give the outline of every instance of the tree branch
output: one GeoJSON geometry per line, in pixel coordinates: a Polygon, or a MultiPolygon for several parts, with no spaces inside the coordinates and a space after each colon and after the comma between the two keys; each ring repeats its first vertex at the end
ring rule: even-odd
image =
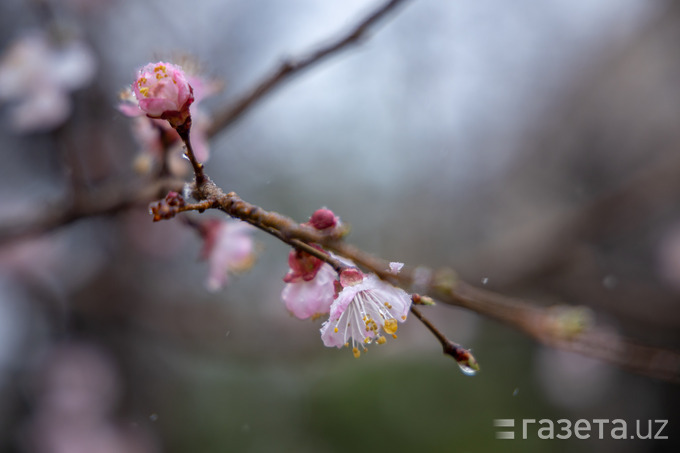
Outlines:
{"type": "Polygon", "coordinates": [[[176,178],[164,178],[156,181],[134,184],[117,182],[94,190],[73,194],[66,200],[42,207],[36,205],[33,211],[34,215],[0,225],[0,245],[5,244],[11,241],[42,234],[82,219],[95,216],[111,214],[136,206],[146,206],[152,201],[164,196],[169,191],[181,191],[185,182],[176,178]]]}
{"type": "MultiPolygon", "coordinates": [[[[389,262],[369,254],[342,241],[342,235],[321,232],[309,227],[301,225],[283,215],[265,210],[241,199],[233,191],[226,194],[209,179],[201,187],[193,187],[193,196],[198,200],[210,200],[210,205],[233,217],[243,220],[294,246],[293,240],[305,243],[318,243],[396,285],[406,288],[414,286],[424,287],[428,294],[445,304],[462,307],[504,323],[523,332],[535,340],[548,346],[578,353],[599,359],[637,373],[680,384],[680,353],[638,344],[622,337],[606,327],[594,324],[590,311],[585,307],[565,305],[543,307],[521,300],[471,286],[463,281],[451,270],[444,269],[437,272],[421,269],[421,273],[428,276],[422,281],[416,281],[416,273],[406,268],[396,275],[388,271],[389,262]]],[[[441,344],[446,346],[448,340],[441,344]]]]}
{"type": "Polygon", "coordinates": [[[245,113],[258,101],[271,92],[285,81],[318,63],[360,41],[372,26],[401,4],[407,0],[390,0],[380,6],[370,13],[346,33],[311,52],[306,55],[286,59],[251,89],[231,104],[213,114],[213,121],[211,127],[206,131],[209,137],[213,136],[233,123],[245,113]]]}

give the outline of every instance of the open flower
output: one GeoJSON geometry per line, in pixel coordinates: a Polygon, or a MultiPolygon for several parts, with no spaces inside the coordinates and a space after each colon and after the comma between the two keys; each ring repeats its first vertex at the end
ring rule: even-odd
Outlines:
{"type": "Polygon", "coordinates": [[[201,225],[201,234],[204,239],[204,246],[202,250],[202,257],[208,260],[210,269],[206,285],[210,291],[216,291],[224,286],[227,282],[229,273],[239,272],[247,270],[251,267],[255,259],[254,244],[250,234],[254,227],[244,222],[235,220],[222,221],[210,219],[201,225]]]}
{"type": "Polygon", "coordinates": [[[340,282],[343,288],[331,306],[329,320],[324,323],[321,328],[321,336],[324,343],[327,347],[338,347],[349,346],[351,337],[352,350],[355,357],[360,357],[359,344],[364,350],[366,345],[375,342],[381,345],[387,341],[382,332],[395,338],[399,322],[404,322],[407,318],[411,303],[411,298],[406,292],[383,281],[373,274],[365,275],[355,269],[349,269],[342,272],[340,282]]]}
{"type": "MultiPolygon", "coordinates": [[[[323,314],[327,314],[334,299],[337,274],[331,266],[306,252],[299,250],[292,250],[289,255],[289,262],[290,270],[283,280],[287,283],[284,288],[281,296],[288,310],[299,319],[315,318],[323,314]]],[[[317,249],[322,250],[320,247],[316,246],[317,249]]]]}
{"type": "Polygon", "coordinates": [[[133,84],[132,89],[139,104],[139,108],[150,118],[159,118],[168,120],[174,128],[183,125],[190,116],[189,107],[194,101],[193,89],[181,67],[169,63],[159,62],[148,64],[139,71],[138,76],[133,84]]]}

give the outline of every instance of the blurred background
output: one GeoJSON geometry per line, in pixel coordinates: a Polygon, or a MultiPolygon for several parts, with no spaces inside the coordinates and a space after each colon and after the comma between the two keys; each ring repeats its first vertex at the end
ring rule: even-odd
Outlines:
{"type": "MultiPolygon", "coordinates": [[[[348,241],[387,259],[417,265],[454,267],[466,282],[543,303],[586,304],[601,322],[644,344],[678,350],[680,339],[680,4],[672,1],[618,0],[513,0],[413,0],[374,30],[372,38],[285,84],[211,142],[207,173],[226,191],[233,190],[249,201],[304,222],[318,207],[327,206],[353,227],[348,241]]],[[[144,206],[74,222],[45,234],[3,241],[0,250],[0,452],[233,452],[460,451],[671,452],[680,446],[678,386],[631,374],[587,358],[544,348],[507,327],[459,309],[439,305],[426,312],[451,339],[473,349],[483,371],[474,377],[463,376],[424,327],[412,320],[400,328],[400,338],[355,360],[350,351],[324,348],[319,336],[320,321],[301,321],[289,315],[280,300],[289,249],[258,232],[258,264],[214,294],[204,288],[209,264],[200,260],[201,238],[177,221],[154,223],[144,206]],[[496,440],[493,419],[580,419],[669,420],[665,440],[537,440],[496,440]]],[[[134,121],[117,110],[119,92],[131,83],[138,68],[150,61],[192,58],[205,78],[223,87],[200,104],[205,117],[249,88],[286,56],[301,55],[351,26],[378,2],[362,0],[204,0],[200,2],[109,0],[4,0],[0,5],[0,221],[3,225],[41,216],[48,204],[113,183],[132,188],[146,162],[134,121]]]]}

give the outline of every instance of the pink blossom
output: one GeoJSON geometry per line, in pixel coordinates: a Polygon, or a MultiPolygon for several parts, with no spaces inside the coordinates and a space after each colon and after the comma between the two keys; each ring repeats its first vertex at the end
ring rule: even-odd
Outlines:
{"type": "Polygon", "coordinates": [[[168,120],[173,127],[182,126],[190,116],[189,107],[194,101],[193,89],[184,72],[180,67],[169,63],[159,62],[148,64],[138,72],[138,76],[132,87],[140,108],[149,118],[160,118],[168,120]]]}
{"type": "Polygon", "coordinates": [[[0,62],[0,101],[11,102],[10,119],[12,127],[19,132],[31,132],[49,130],[61,125],[68,117],[72,110],[72,103],[68,93],[85,86],[92,80],[96,67],[95,58],[89,48],[79,41],[72,40],[60,45],[53,44],[44,33],[35,31],[27,34],[16,41],[5,51],[0,62]]]}
{"type": "MultiPolygon", "coordinates": [[[[181,158],[183,144],[178,134],[168,121],[150,118],[140,108],[134,93],[129,88],[122,91],[120,95],[121,101],[117,108],[125,115],[134,118],[133,134],[142,147],[140,159],[144,162],[161,160],[165,152],[170,152],[170,157],[180,157],[178,162],[184,164],[185,160],[181,158]]],[[[188,75],[187,79],[194,92],[194,101],[188,109],[192,120],[191,137],[194,153],[198,161],[205,162],[209,159],[210,150],[208,138],[206,132],[210,125],[210,118],[200,109],[200,102],[205,98],[213,95],[219,91],[221,86],[213,80],[209,80],[198,76],[188,75]]],[[[178,166],[174,160],[169,163],[174,167],[178,166]]]]}
{"type": "MultiPolygon", "coordinates": [[[[282,292],[282,298],[287,308],[292,314],[300,319],[314,318],[327,313],[333,300],[335,292],[334,284],[337,274],[331,266],[318,258],[306,252],[299,250],[291,250],[288,261],[290,269],[283,280],[287,283],[282,292]]],[[[320,246],[312,245],[317,249],[323,252],[320,246]]]]}
{"type": "Polygon", "coordinates": [[[250,234],[254,230],[252,226],[242,221],[232,220],[225,221],[209,220],[202,225],[202,235],[204,239],[204,246],[202,252],[202,257],[208,260],[210,269],[206,285],[210,291],[216,291],[224,286],[227,282],[228,273],[244,271],[251,267],[255,259],[254,244],[250,234]]]}
{"type": "Polygon", "coordinates": [[[328,313],[335,294],[334,282],[336,281],[337,274],[333,268],[326,263],[322,263],[315,275],[311,280],[306,281],[301,279],[287,283],[282,292],[282,298],[285,303],[287,309],[295,316],[300,319],[315,318],[324,314],[328,313]]]}
{"type": "Polygon", "coordinates": [[[364,275],[361,280],[356,279],[357,269],[350,269],[342,273],[351,272],[345,279],[341,274],[340,280],[346,284],[330,307],[330,318],[321,326],[321,336],[324,343],[327,347],[339,347],[348,346],[351,337],[353,353],[355,357],[361,356],[357,343],[363,348],[374,341],[379,344],[386,343],[386,338],[380,332],[381,328],[386,334],[396,337],[398,323],[406,320],[411,304],[411,298],[406,292],[389,284],[384,282],[374,275],[364,275]]]}

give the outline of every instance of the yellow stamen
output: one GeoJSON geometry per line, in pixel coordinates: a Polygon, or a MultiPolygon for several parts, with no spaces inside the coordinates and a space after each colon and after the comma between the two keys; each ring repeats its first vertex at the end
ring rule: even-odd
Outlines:
{"type": "Polygon", "coordinates": [[[386,333],[390,334],[394,334],[397,331],[398,327],[398,321],[395,319],[390,319],[386,320],[383,327],[386,333]]]}
{"type": "Polygon", "coordinates": [[[337,332],[339,331],[337,327],[335,327],[334,330],[335,333],[339,333],[337,332]]]}
{"type": "Polygon", "coordinates": [[[316,313],[311,316],[311,320],[314,321],[324,316],[324,314],[320,313],[316,313]]]}
{"type": "Polygon", "coordinates": [[[396,334],[392,334],[392,337],[395,339],[397,339],[397,335],[396,334]]]}
{"type": "Polygon", "coordinates": [[[382,344],[386,343],[386,338],[384,336],[380,336],[376,341],[378,344],[382,344]]]}
{"type": "Polygon", "coordinates": [[[355,358],[359,358],[361,353],[357,347],[354,347],[352,352],[355,358]]]}
{"type": "Polygon", "coordinates": [[[139,89],[140,93],[141,94],[145,97],[148,97],[149,95],[149,88],[147,87],[143,87],[139,89]]]}

